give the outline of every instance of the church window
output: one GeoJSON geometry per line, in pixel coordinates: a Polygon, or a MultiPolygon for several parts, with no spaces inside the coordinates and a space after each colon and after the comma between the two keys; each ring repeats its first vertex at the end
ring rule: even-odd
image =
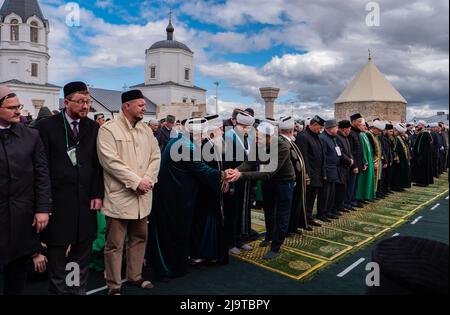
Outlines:
{"type": "Polygon", "coordinates": [[[185,72],[185,80],[188,81],[190,80],[190,69],[187,69],[186,67],[185,72]]]}
{"type": "Polygon", "coordinates": [[[183,103],[185,103],[187,102],[187,98],[183,98],[182,102],[183,100],[183,103]]]}
{"type": "Polygon", "coordinates": [[[38,77],[38,64],[36,63],[32,63],[31,66],[31,76],[34,77],[38,77]]]}
{"type": "Polygon", "coordinates": [[[194,106],[196,101],[195,99],[191,99],[191,102],[194,106]]]}
{"type": "Polygon", "coordinates": [[[150,71],[150,77],[151,79],[155,79],[156,77],[156,68],[155,66],[151,66],[150,71]]]}
{"type": "Polygon", "coordinates": [[[33,21],[30,25],[30,41],[33,43],[38,43],[39,37],[38,33],[39,31],[38,25],[37,22],[33,21]]]}
{"type": "Polygon", "coordinates": [[[11,41],[18,41],[19,39],[19,27],[18,20],[16,19],[12,19],[10,23],[11,24],[10,31],[11,29],[10,37],[11,41]]]}

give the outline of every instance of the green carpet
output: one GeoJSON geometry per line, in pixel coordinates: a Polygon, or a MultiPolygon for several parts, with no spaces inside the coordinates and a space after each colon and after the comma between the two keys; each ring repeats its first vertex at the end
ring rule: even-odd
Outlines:
{"type": "MultiPolygon", "coordinates": [[[[448,192],[448,175],[444,175],[431,186],[427,187],[413,187],[403,192],[397,192],[382,200],[367,204],[364,208],[357,211],[345,214],[337,220],[333,220],[328,223],[322,222],[323,226],[312,231],[304,231],[302,236],[297,235],[286,238],[279,256],[272,260],[261,259],[270,248],[259,248],[260,241],[252,242],[253,250],[249,251],[244,251],[239,255],[234,255],[238,258],[263,268],[286,276],[293,279],[300,280],[310,275],[328,265],[335,260],[355,251],[363,246],[367,245],[391,230],[406,222],[406,219],[435,200],[448,192]]],[[[260,210],[253,210],[252,215],[252,228],[261,233],[265,232],[264,219],[264,213],[260,210]]]]}

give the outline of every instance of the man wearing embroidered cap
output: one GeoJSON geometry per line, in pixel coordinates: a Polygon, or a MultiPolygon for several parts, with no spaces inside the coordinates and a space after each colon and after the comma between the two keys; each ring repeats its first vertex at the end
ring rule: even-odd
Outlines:
{"type": "Polygon", "coordinates": [[[155,188],[154,210],[150,219],[150,230],[147,257],[159,277],[168,279],[185,275],[187,271],[191,236],[192,223],[195,209],[195,205],[201,185],[206,186],[215,194],[219,194],[226,175],[216,167],[212,168],[201,160],[201,138],[206,126],[207,120],[203,118],[191,118],[186,121],[185,126],[186,131],[169,141],[162,155],[161,162],[161,168],[158,178],[158,184],[155,188]]]}
{"type": "Polygon", "coordinates": [[[96,148],[96,143],[99,126],[92,120],[87,117],[90,107],[90,95],[86,84],[82,82],[72,82],[64,85],[64,110],[58,115],[53,116],[41,121],[37,126],[44,144],[49,162],[53,204],[51,220],[47,229],[42,236],[48,247],[50,294],[85,294],[88,276],[88,268],[92,242],[95,237],[97,221],[97,211],[101,208],[104,195],[102,169],[99,163],[96,148]],[[80,267],[80,286],[68,287],[66,283],[66,265],[70,262],[76,262],[80,267]]]}
{"type": "Polygon", "coordinates": [[[146,110],[146,102],[141,90],[130,90],[122,94],[122,104],[121,111],[117,118],[103,125],[99,132],[97,144],[100,163],[104,167],[105,198],[102,210],[106,217],[105,270],[109,296],[120,294],[121,285],[122,255],[124,247],[125,236],[127,236],[127,278],[130,283],[144,289],[149,289],[153,287],[152,283],[142,277],[142,269],[146,246],[148,228],[147,219],[152,209],[153,187],[156,183],[160,165],[160,151],[156,140],[151,129],[142,121],[146,110]]]}

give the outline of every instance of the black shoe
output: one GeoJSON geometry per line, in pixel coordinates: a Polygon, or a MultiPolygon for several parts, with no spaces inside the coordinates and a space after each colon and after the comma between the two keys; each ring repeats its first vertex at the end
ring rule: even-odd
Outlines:
{"type": "Polygon", "coordinates": [[[316,221],[314,220],[310,220],[309,222],[308,220],[308,225],[312,226],[321,227],[322,225],[316,221]]]}
{"type": "Polygon", "coordinates": [[[364,208],[364,205],[362,203],[358,203],[354,205],[354,207],[359,208],[364,208]]]}
{"type": "Polygon", "coordinates": [[[336,219],[334,220],[339,219],[339,218],[340,217],[334,214],[330,213],[325,216],[330,219],[336,219]]]}
{"type": "Polygon", "coordinates": [[[313,231],[313,228],[310,226],[303,228],[304,230],[309,231],[313,231]]]}
{"type": "Polygon", "coordinates": [[[263,240],[259,245],[259,247],[268,247],[266,246],[270,245],[270,241],[266,240],[263,240]]]}
{"type": "Polygon", "coordinates": [[[324,216],[322,217],[317,217],[317,219],[323,222],[333,222],[331,220],[324,216]]]}
{"type": "Polygon", "coordinates": [[[339,210],[339,211],[343,213],[350,213],[351,211],[347,209],[343,208],[345,209],[339,210]]]}
{"type": "Polygon", "coordinates": [[[338,216],[342,216],[343,214],[340,210],[336,210],[332,212],[332,214],[338,216]]]}

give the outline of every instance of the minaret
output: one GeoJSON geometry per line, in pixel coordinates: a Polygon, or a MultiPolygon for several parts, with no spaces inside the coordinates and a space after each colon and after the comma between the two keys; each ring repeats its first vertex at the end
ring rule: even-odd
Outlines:
{"type": "Polygon", "coordinates": [[[37,1],[38,0],[5,0],[0,10],[0,73],[0,82],[15,80],[25,83],[30,84],[44,85],[48,83],[48,64],[50,57],[48,53],[48,45],[49,23],[44,17],[37,1]]]}

